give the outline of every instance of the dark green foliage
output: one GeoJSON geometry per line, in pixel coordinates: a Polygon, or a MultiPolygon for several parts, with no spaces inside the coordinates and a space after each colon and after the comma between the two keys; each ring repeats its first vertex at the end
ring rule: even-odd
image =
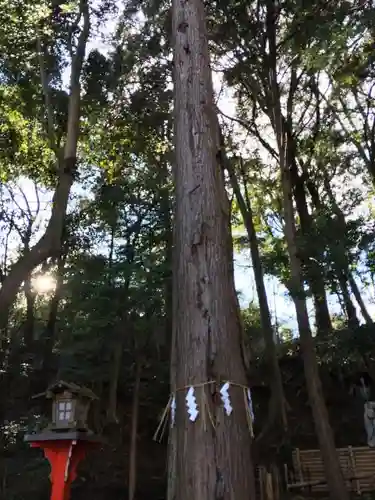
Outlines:
{"type": "MultiPolygon", "coordinates": [[[[126,2],[121,16],[115,2],[95,2],[91,5],[94,34],[114,15],[109,51],[104,52],[95,47],[87,53],[82,79],[82,133],[79,145],[79,177],[71,199],[61,250],[33,272],[52,276],[58,286],[44,294],[31,293],[26,300],[23,288],[9,318],[7,335],[0,347],[0,426],[0,497],[9,500],[48,498],[48,470],[39,452],[28,449],[22,442],[23,431],[41,423],[49,410],[29,398],[58,376],[92,387],[101,399],[95,410],[93,426],[106,437],[108,444],[84,466],[73,493],[75,499],[125,498],[127,494],[130,425],[136,361],[142,360],[138,446],[138,500],[165,498],[165,442],[157,444],[151,440],[169,395],[169,363],[172,311],[171,307],[173,178],[173,109],[170,9],[165,1],[126,2]],[[117,387],[117,424],[108,418],[109,395],[113,374],[114,354],[119,350],[122,354],[117,387]]],[[[369,306],[368,290],[375,277],[374,207],[371,168],[375,155],[372,82],[374,74],[374,11],[366,5],[355,7],[352,2],[288,1],[280,3],[277,28],[277,68],[285,117],[293,67],[298,75],[291,97],[293,110],[288,135],[310,218],[307,232],[296,210],[297,242],[303,257],[305,297],[312,298],[311,278],[322,277],[328,297],[337,303],[331,313],[334,330],[316,339],[317,357],[337,439],[339,445],[363,444],[362,415],[349,395],[348,379],[361,370],[374,373],[374,327],[370,324],[350,329],[335,294],[342,300],[340,277],[347,281],[351,272],[360,283],[361,292],[369,306]]],[[[28,251],[24,244],[30,215],[25,207],[11,205],[6,191],[26,177],[40,188],[52,188],[56,182],[55,156],[48,138],[46,123],[47,116],[37,54],[37,33],[41,39],[48,76],[57,144],[64,144],[68,116],[67,67],[69,38],[75,17],[75,2],[49,3],[0,1],[0,282],[19,254],[28,251]]],[[[219,101],[230,159],[234,162],[242,192],[251,202],[265,275],[274,277],[282,293],[290,293],[290,267],[283,230],[284,224],[275,132],[272,122],[273,99],[268,87],[273,68],[268,46],[266,2],[220,1],[206,3],[213,61],[236,103],[236,109],[225,110],[226,102],[219,101]]],[[[290,443],[299,447],[316,445],[294,322],[274,326],[289,413],[290,443]]],[[[242,313],[246,344],[251,354],[249,382],[254,391],[257,436],[267,415],[270,381],[258,306],[254,299],[242,313]]],[[[236,230],[235,250],[248,250],[249,244],[237,203],[233,203],[233,226],[236,230]]],[[[44,229],[39,215],[33,212],[35,232],[44,229]]],[[[281,443],[271,435],[269,445],[276,447],[281,443]]],[[[285,299],[288,314],[291,302],[285,299]]]]}

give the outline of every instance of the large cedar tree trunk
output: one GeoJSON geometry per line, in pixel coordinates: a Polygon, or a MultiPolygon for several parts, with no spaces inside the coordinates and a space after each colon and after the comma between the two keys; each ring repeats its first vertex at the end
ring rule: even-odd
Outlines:
{"type": "MultiPolygon", "coordinates": [[[[229,205],[225,190],[223,173],[219,160],[219,133],[214,108],[212,84],[204,8],[202,0],[173,0],[172,10],[173,20],[175,87],[175,126],[176,158],[174,171],[176,196],[175,219],[175,233],[174,326],[176,384],[178,388],[214,380],[219,381],[229,380],[239,384],[247,385],[242,348],[242,333],[234,285],[229,226],[229,205]]],[[[177,391],[174,500],[225,500],[255,500],[253,472],[250,451],[251,443],[243,392],[240,387],[231,387],[231,399],[234,410],[230,417],[226,416],[223,407],[213,401],[212,386],[195,389],[201,414],[194,423],[189,421],[185,402],[186,390],[177,391]],[[214,426],[202,404],[203,392],[211,409],[214,426]]]]}

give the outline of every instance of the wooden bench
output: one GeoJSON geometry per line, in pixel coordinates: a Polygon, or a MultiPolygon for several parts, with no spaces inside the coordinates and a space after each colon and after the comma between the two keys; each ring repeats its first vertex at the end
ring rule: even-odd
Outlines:
{"type": "MultiPolygon", "coordinates": [[[[368,447],[350,447],[337,449],[340,465],[349,490],[354,491],[359,494],[366,492],[375,490],[375,450],[368,447]]],[[[285,479],[288,490],[297,489],[307,489],[313,492],[323,492],[327,491],[327,485],[324,468],[321,456],[320,450],[303,450],[297,449],[293,451],[292,458],[294,471],[288,471],[286,464],[284,467],[285,479]]]]}

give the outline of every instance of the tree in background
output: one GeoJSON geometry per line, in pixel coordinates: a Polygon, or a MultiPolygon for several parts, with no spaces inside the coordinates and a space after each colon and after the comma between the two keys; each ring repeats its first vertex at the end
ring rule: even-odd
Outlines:
{"type": "MultiPolygon", "coordinates": [[[[77,149],[80,132],[81,100],[81,75],[85,57],[86,47],[90,32],[90,5],[86,0],[82,0],[76,5],[72,4],[73,9],[57,14],[55,10],[49,10],[47,4],[37,4],[36,19],[27,29],[33,36],[36,49],[36,57],[39,63],[41,89],[44,99],[45,132],[48,140],[48,147],[55,153],[56,162],[53,168],[56,172],[55,191],[53,198],[50,220],[43,235],[38,242],[13,265],[3,280],[0,292],[0,309],[1,313],[0,328],[3,332],[7,322],[8,310],[14,301],[20,286],[32,270],[55,253],[60,251],[62,235],[70,192],[77,170],[77,149]],[[58,42],[67,44],[71,60],[71,69],[69,91],[67,101],[66,130],[60,130],[56,127],[53,108],[54,104],[52,96],[50,67],[46,67],[46,54],[51,54],[53,59],[58,49],[58,42]],[[61,22],[62,17],[66,18],[61,22]]],[[[11,3],[6,7],[5,16],[17,16],[17,6],[11,3]]],[[[61,68],[61,61],[54,60],[54,65],[61,68]]],[[[17,28],[24,29],[20,22],[17,28]]],[[[22,44],[16,49],[23,50],[22,44]]],[[[30,45],[30,39],[25,42],[30,45]]]]}
{"type": "MultiPolygon", "coordinates": [[[[0,309],[4,335],[0,352],[1,428],[0,496],[12,500],[43,495],[48,486],[43,464],[22,447],[22,430],[41,420],[46,412],[28,397],[43,390],[48,381],[60,376],[90,386],[101,397],[93,416],[95,428],[107,437],[109,445],[86,469],[74,495],[84,498],[165,498],[165,446],[151,440],[168,393],[169,354],[172,336],[172,299],[176,298],[174,323],[181,326],[172,344],[171,387],[196,382],[218,375],[251,385],[256,413],[254,451],[260,461],[281,460],[279,451],[283,446],[319,447],[313,422],[319,412],[311,384],[320,379],[329,415],[323,410],[325,434],[333,459],[330,486],[333,496],[341,487],[334,447],[363,443],[362,409],[349,396],[350,381],[360,372],[374,373],[373,342],[374,211],[373,190],[373,8],[367,4],[359,9],[347,2],[287,2],[205,2],[207,31],[216,93],[213,97],[206,48],[203,71],[197,61],[197,45],[207,47],[201,34],[203,13],[173,24],[169,2],[128,0],[111,19],[105,51],[101,46],[100,30],[116,7],[113,2],[89,2],[90,34],[79,80],[81,90],[77,171],[70,189],[67,210],[59,211],[58,245],[38,256],[38,264],[31,264],[29,255],[46,229],[51,213],[43,207],[52,198],[60,175],[50,137],[63,149],[67,137],[68,73],[83,23],[76,24],[83,2],[0,2],[0,280],[5,283],[21,261],[30,263],[13,283],[6,314],[0,309]],[[178,41],[184,67],[201,69],[187,76],[175,65],[175,81],[181,84],[175,108],[182,121],[180,139],[191,137],[198,143],[185,141],[177,164],[173,152],[173,133],[172,51],[178,41]],[[232,263],[245,286],[239,299],[251,303],[242,312],[243,340],[236,317],[237,303],[232,281],[232,263]],[[175,222],[177,247],[186,241],[180,255],[186,255],[172,292],[172,226],[175,222]],[[304,333],[299,334],[293,302],[303,306],[304,333]],[[184,347],[184,342],[204,338],[194,353],[184,347]],[[202,289],[201,302],[189,301],[198,286],[202,289]],[[252,270],[241,260],[250,247],[252,270]],[[212,366],[201,362],[216,347],[212,366]],[[204,249],[215,250],[218,263],[205,256],[204,249]],[[234,253],[230,239],[230,223],[236,230],[234,253]],[[225,142],[225,149],[217,128],[217,109],[225,142]],[[216,279],[196,283],[197,275],[216,279]],[[48,110],[46,94],[52,104],[52,119],[48,110]],[[188,317],[202,328],[188,326],[188,317]],[[282,428],[287,411],[288,431],[282,428]],[[203,96],[204,107],[193,98],[203,96]],[[187,102],[194,113],[186,115],[187,102]]],[[[193,461],[180,458],[185,443],[190,455],[208,453],[194,485],[200,487],[203,473],[209,475],[208,487],[223,493],[234,469],[223,469],[223,458],[211,446],[228,444],[221,432],[225,428],[234,443],[243,432],[242,454],[251,439],[240,412],[245,406],[233,389],[235,412],[228,418],[220,405],[212,404],[211,415],[217,414],[216,429],[207,421],[188,422],[182,392],[177,425],[171,429],[169,479],[169,499],[182,489],[193,461]],[[212,462],[217,455],[220,475],[213,475],[212,462]]],[[[249,465],[237,467],[248,478],[249,465]]],[[[239,458],[230,450],[231,465],[239,458]]]]}

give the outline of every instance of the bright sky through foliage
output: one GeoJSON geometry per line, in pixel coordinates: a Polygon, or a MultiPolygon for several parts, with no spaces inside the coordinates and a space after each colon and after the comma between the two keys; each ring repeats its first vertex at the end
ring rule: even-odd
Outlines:
{"type": "MultiPolygon", "coordinates": [[[[267,291],[270,298],[270,305],[274,321],[284,321],[294,329],[296,328],[294,310],[288,297],[286,289],[276,278],[268,277],[266,281],[267,291]]],[[[257,301],[255,288],[248,251],[243,251],[235,254],[235,278],[237,289],[239,290],[241,303],[245,305],[251,301],[257,301]]],[[[214,72],[213,79],[216,93],[219,97],[218,102],[218,108],[226,115],[233,118],[236,114],[235,101],[230,91],[222,85],[220,73],[214,72]]],[[[88,50],[96,49],[105,53],[109,50],[108,38],[114,32],[116,19],[109,19],[88,46],[88,50]]],[[[34,232],[33,241],[35,242],[43,229],[43,225],[48,218],[50,213],[49,204],[52,198],[52,192],[43,192],[39,192],[40,208],[38,216],[38,230],[34,232]]],[[[37,202],[34,188],[29,180],[22,180],[20,185],[28,200],[31,207],[35,207],[37,202]]],[[[39,293],[49,292],[54,286],[50,276],[39,277],[35,280],[34,286],[39,293]]],[[[367,301],[370,314],[375,315],[375,308],[374,299],[369,288],[361,291],[367,301]]],[[[253,146],[236,125],[238,143],[242,142],[244,150],[250,150],[253,146]]],[[[335,297],[331,296],[328,301],[332,312],[339,312],[339,306],[335,297]]],[[[83,195],[82,186],[76,184],[73,189],[73,196],[83,195]]],[[[345,196],[345,190],[340,186],[336,186],[338,198],[345,196]]],[[[69,67],[64,75],[64,85],[68,86],[69,76],[69,67]]],[[[17,200],[22,209],[24,202],[22,196],[18,196],[17,200]]],[[[267,154],[260,148],[260,153],[267,162],[267,154]]],[[[18,244],[17,238],[13,242],[15,250],[18,244]]],[[[312,304],[309,300],[309,310],[312,311],[312,304]]]]}

